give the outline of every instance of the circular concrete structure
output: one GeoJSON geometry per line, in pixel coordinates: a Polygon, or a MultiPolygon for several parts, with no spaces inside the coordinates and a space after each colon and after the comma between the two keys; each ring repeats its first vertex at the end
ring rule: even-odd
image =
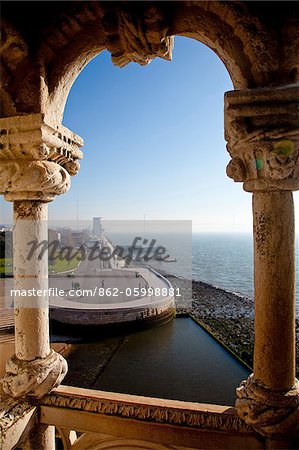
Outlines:
{"type": "Polygon", "coordinates": [[[86,272],[86,263],[82,262],[74,273],[56,275],[50,278],[50,285],[53,293],[63,292],[63,295],[50,296],[50,317],[57,322],[69,325],[94,326],[103,325],[165,322],[171,319],[175,314],[174,290],[168,280],[151,268],[130,268],[98,270],[94,268],[86,272]]]}

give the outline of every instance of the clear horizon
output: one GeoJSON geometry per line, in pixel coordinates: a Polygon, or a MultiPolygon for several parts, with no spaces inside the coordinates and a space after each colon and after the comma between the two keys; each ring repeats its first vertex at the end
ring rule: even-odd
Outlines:
{"type": "MultiPolygon", "coordinates": [[[[49,220],[76,220],[78,214],[80,220],[89,220],[99,215],[108,220],[141,220],[145,217],[151,220],[193,220],[193,232],[252,232],[251,194],[244,192],[241,183],[235,183],[226,176],[225,169],[229,159],[224,138],[223,111],[223,93],[234,88],[225,67],[215,53],[206,46],[192,39],[176,37],[172,63],[158,58],[148,66],[142,67],[132,63],[123,69],[112,66],[109,53],[105,51],[92,60],[75,81],[66,104],[63,124],[85,139],[80,172],[73,178],[70,191],[49,204],[49,220]]],[[[9,223],[12,219],[12,205],[0,197],[0,223],[9,223]]],[[[296,217],[296,230],[299,231],[299,193],[294,193],[296,217]]]]}

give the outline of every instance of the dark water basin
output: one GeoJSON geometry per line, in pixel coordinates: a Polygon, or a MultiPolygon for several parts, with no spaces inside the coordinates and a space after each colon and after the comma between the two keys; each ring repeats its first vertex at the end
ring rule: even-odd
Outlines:
{"type": "Polygon", "coordinates": [[[245,368],[194,321],[190,318],[178,318],[165,325],[127,335],[124,341],[92,388],[97,389],[124,393],[205,403],[212,403],[226,405],[233,405],[235,400],[235,389],[243,379],[247,378],[249,371],[245,368]]]}

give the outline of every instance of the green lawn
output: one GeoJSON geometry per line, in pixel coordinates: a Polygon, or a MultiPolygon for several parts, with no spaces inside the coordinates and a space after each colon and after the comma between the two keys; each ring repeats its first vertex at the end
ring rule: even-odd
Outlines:
{"type": "Polygon", "coordinates": [[[12,266],[12,258],[0,258],[0,273],[7,273],[12,272],[13,267],[12,266]]]}
{"type": "Polygon", "coordinates": [[[79,260],[77,257],[73,257],[70,261],[57,259],[54,263],[53,265],[49,264],[49,272],[53,271],[54,270],[56,272],[62,272],[70,270],[74,270],[78,265],[80,259],[80,255],[79,258],[79,260]]]}
{"type": "MultiPolygon", "coordinates": [[[[50,273],[53,269],[55,272],[62,272],[70,270],[74,270],[78,265],[79,261],[76,256],[70,260],[71,261],[57,259],[53,265],[49,265],[49,271],[50,273]]],[[[0,258],[0,273],[11,273],[13,269],[12,260],[12,258],[0,258]]],[[[80,255],[79,258],[80,260],[80,255]]]]}

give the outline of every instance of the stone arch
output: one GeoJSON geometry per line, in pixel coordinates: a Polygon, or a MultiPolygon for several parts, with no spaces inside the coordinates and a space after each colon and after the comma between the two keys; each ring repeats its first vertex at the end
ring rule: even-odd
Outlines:
{"type": "MultiPolygon", "coordinates": [[[[18,2],[3,2],[2,11],[3,34],[0,47],[2,92],[1,149],[1,194],[15,203],[14,239],[19,245],[15,268],[21,286],[27,287],[24,247],[20,244],[33,236],[39,241],[47,239],[42,226],[34,226],[46,217],[48,201],[67,190],[70,176],[78,171],[82,140],[61,125],[64,105],[73,81],[87,63],[105,48],[109,50],[115,63],[121,67],[132,60],[144,65],[156,56],[170,58],[172,35],[190,36],[211,47],[225,64],[236,90],[225,94],[225,126],[228,149],[232,159],[227,172],[236,181],[243,181],[245,190],[253,193],[255,276],[255,340],[254,372],[237,390],[237,412],[240,418],[262,435],[270,438],[269,445],[282,439],[290,449],[292,437],[298,437],[298,413],[299,384],[295,376],[295,303],[294,212],[292,192],[299,189],[298,105],[299,59],[299,23],[298,4],[272,2],[270,15],[267,2],[201,2],[191,1],[169,2],[72,2],[18,2]],[[29,176],[28,168],[38,174],[39,182],[29,176]],[[24,216],[29,220],[25,229],[20,226],[24,216]]],[[[46,308],[19,308],[15,317],[16,331],[16,356],[9,360],[5,377],[1,381],[1,389],[10,396],[18,398],[42,397],[62,380],[66,367],[63,359],[50,350],[46,308]],[[39,323],[38,327],[28,327],[28,323],[39,323]],[[24,382],[28,377],[30,384],[24,382]]],[[[36,288],[44,287],[41,274],[47,274],[47,264],[37,259],[30,277],[36,282],[36,288]]],[[[12,416],[8,409],[5,417],[12,416]]]]}
{"type": "Polygon", "coordinates": [[[45,53],[46,46],[58,49],[70,46],[70,50],[65,52],[61,60],[59,56],[49,78],[49,107],[55,104],[58,109],[57,114],[61,117],[61,112],[72,83],[75,78],[89,61],[103,50],[108,49],[111,53],[113,63],[121,67],[132,61],[145,64],[157,56],[171,59],[170,36],[179,35],[193,38],[210,47],[219,57],[226,67],[232,79],[233,84],[236,89],[241,89],[267,82],[266,78],[263,74],[262,69],[268,74],[270,67],[277,65],[274,57],[262,55],[260,49],[266,47],[264,40],[271,38],[264,31],[259,38],[255,36],[256,48],[249,48],[249,44],[257,30],[263,28],[257,19],[248,20],[248,12],[245,7],[241,10],[230,4],[222,5],[216,1],[214,7],[198,2],[184,2],[178,5],[172,4],[170,9],[162,5],[140,5],[137,11],[129,5],[117,10],[113,5],[99,6],[95,1],[91,8],[87,5],[79,12],[72,16],[73,23],[84,22],[84,27],[73,36],[70,43],[62,42],[61,32],[57,34],[57,29],[49,33],[42,52],[45,53]],[[252,67],[255,67],[259,58],[263,61],[264,66],[252,74],[252,67]],[[90,34],[94,35],[93,40],[89,39],[90,34]],[[90,33],[85,32],[90,26],[90,33]],[[80,39],[80,47],[76,41],[80,39]],[[60,101],[58,106],[58,96],[60,101]]]}
{"type": "Polygon", "coordinates": [[[260,19],[249,4],[244,2],[189,2],[67,2],[60,7],[58,17],[52,16],[37,30],[24,36],[11,24],[7,27],[18,40],[17,47],[28,48],[27,56],[15,64],[14,46],[8,53],[4,46],[4,57],[7,83],[4,90],[3,107],[3,115],[7,116],[30,112],[41,112],[46,114],[50,121],[61,120],[66,99],[74,80],[86,64],[94,57],[106,48],[111,52],[113,63],[121,67],[132,61],[147,65],[155,56],[171,59],[171,36],[179,35],[193,38],[210,47],[224,63],[231,77],[235,89],[242,89],[277,85],[287,78],[289,82],[294,82],[298,76],[296,65],[295,51],[287,53],[277,50],[283,34],[285,45],[289,45],[288,32],[299,42],[299,37],[296,33],[296,20],[286,19],[279,37],[277,30],[270,24],[260,19]],[[19,77],[24,76],[20,87],[19,77]]]}
{"type": "Polygon", "coordinates": [[[161,444],[157,443],[153,443],[138,439],[132,439],[119,437],[115,437],[107,435],[92,435],[86,434],[79,438],[77,443],[83,444],[87,450],[116,450],[120,449],[125,450],[176,450],[176,447],[161,444]]]}

